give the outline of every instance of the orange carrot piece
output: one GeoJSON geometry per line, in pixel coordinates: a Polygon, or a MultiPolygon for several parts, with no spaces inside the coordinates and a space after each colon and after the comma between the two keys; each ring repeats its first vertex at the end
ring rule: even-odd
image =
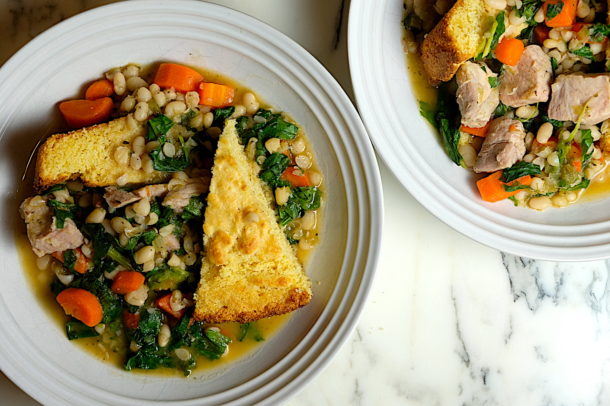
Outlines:
{"type": "Polygon", "coordinates": [[[235,89],[229,86],[213,83],[200,83],[197,90],[199,94],[200,98],[199,104],[219,108],[228,106],[233,102],[235,94],[235,89]]]}
{"type": "Polygon", "coordinates": [[[58,294],[56,298],[57,302],[62,306],[66,314],[70,315],[86,324],[87,326],[92,327],[100,323],[103,317],[103,309],[97,297],[90,292],[86,290],[78,288],[67,288],[58,294]]]}
{"type": "Polygon", "coordinates": [[[112,98],[106,97],[94,100],[84,100],[80,99],[61,102],[59,105],[59,109],[65,120],[70,127],[77,128],[85,127],[91,125],[100,123],[107,120],[109,117],[113,108],[112,98]]]}
{"type": "Polygon", "coordinates": [[[112,284],[111,289],[114,293],[120,294],[124,294],[135,291],[143,285],[145,281],[145,277],[141,273],[134,271],[120,271],[115,277],[112,284]]]}
{"type": "Polygon", "coordinates": [[[503,63],[507,65],[513,66],[517,65],[524,51],[525,46],[524,46],[523,42],[515,38],[504,38],[497,46],[495,50],[495,55],[498,60],[503,63]]]}
{"type": "Polygon", "coordinates": [[[88,100],[95,100],[100,98],[107,97],[111,96],[114,92],[114,87],[113,82],[106,79],[102,79],[94,82],[86,89],[85,98],[88,100]]]}
{"type": "Polygon", "coordinates": [[[578,0],[546,0],[543,6],[543,9],[545,17],[545,22],[548,27],[569,27],[573,25],[576,19],[577,7],[578,0]],[[547,18],[547,10],[550,5],[555,5],[559,3],[563,3],[563,6],[559,14],[550,19],[547,18]]]}
{"type": "MultiPolygon", "coordinates": [[[[82,275],[88,271],[89,265],[90,260],[83,254],[81,249],[77,248],[75,251],[76,257],[76,261],[74,266],[74,270],[82,275]]],[[[51,254],[51,256],[63,263],[64,263],[64,251],[58,251],[51,254]]]]}
{"type": "Polygon", "coordinates": [[[473,135],[481,137],[485,137],[486,136],[490,126],[491,122],[490,120],[485,126],[479,128],[469,127],[462,125],[460,127],[460,131],[473,135]]]}
{"type": "Polygon", "coordinates": [[[301,169],[297,167],[289,167],[282,173],[281,178],[291,183],[292,186],[297,187],[305,187],[312,186],[311,182],[307,174],[301,169]]]}
{"type": "Polygon", "coordinates": [[[185,309],[178,311],[173,310],[170,303],[171,297],[171,293],[167,294],[155,300],[155,306],[174,318],[179,319],[184,315],[185,309]]]}
{"type": "Polygon", "coordinates": [[[500,179],[502,175],[502,171],[498,171],[490,175],[477,181],[476,184],[482,199],[488,202],[495,202],[503,200],[518,193],[518,191],[508,192],[504,188],[505,185],[511,186],[515,186],[517,183],[523,185],[528,186],[531,184],[532,180],[531,176],[527,175],[516,179],[511,182],[507,183],[502,182],[500,179]]]}
{"type": "Polygon", "coordinates": [[[199,83],[203,81],[203,76],[198,72],[186,66],[173,63],[162,63],[159,67],[154,78],[154,83],[158,85],[162,88],[173,88],[177,91],[182,92],[194,91],[199,83]]]}
{"type": "Polygon", "coordinates": [[[139,323],[140,317],[139,313],[131,313],[124,309],[122,315],[123,323],[126,327],[131,329],[135,329],[138,327],[139,323]]]}

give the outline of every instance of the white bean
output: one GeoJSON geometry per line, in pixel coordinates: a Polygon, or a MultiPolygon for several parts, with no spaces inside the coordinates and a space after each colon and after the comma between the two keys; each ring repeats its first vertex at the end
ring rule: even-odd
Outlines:
{"type": "Polygon", "coordinates": [[[153,225],[157,223],[159,218],[157,214],[155,213],[150,213],[146,218],[146,225],[153,225]]]}
{"type": "Polygon", "coordinates": [[[213,113],[209,112],[208,112],[204,114],[203,119],[203,125],[206,129],[211,127],[211,124],[212,126],[214,116],[213,113]]]}
{"type": "Polygon", "coordinates": [[[154,101],[160,108],[164,106],[166,106],[165,105],[167,101],[165,94],[162,92],[155,92],[157,93],[152,93],[152,96],[154,101]]]}
{"type": "Polygon", "coordinates": [[[133,227],[130,222],[126,219],[122,217],[115,217],[111,219],[111,225],[115,232],[119,234],[132,229],[133,227]]]}
{"type": "Polygon", "coordinates": [[[44,271],[48,269],[51,262],[51,256],[49,255],[44,255],[41,257],[37,257],[36,260],[36,264],[38,269],[42,271],[44,271]]]}
{"type": "Polygon", "coordinates": [[[265,143],[265,147],[270,153],[279,152],[281,146],[281,142],[279,138],[269,138],[265,143]]]}
{"type": "Polygon", "coordinates": [[[553,126],[550,122],[546,122],[542,124],[538,130],[536,137],[537,142],[541,144],[546,144],[551,137],[553,133],[553,126]]]}
{"type": "Polygon", "coordinates": [[[275,193],[275,195],[276,203],[281,206],[286,204],[291,194],[290,187],[279,187],[281,188],[276,188],[275,193]]]}
{"type": "Polygon", "coordinates": [[[245,106],[241,105],[234,105],[235,109],[233,113],[230,118],[235,119],[240,117],[246,114],[247,111],[246,110],[245,106]]]}
{"type": "Polygon", "coordinates": [[[312,166],[311,165],[311,161],[310,159],[307,155],[303,154],[300,154],[295,157],[295,162],[299,168],[303,169],[307,169],[312,166]]]}
{"type": "Polygon", "coordinates": [[[145,283],[136,290],[128,293],[124,297],[126,302],[134,306],[142,306],[145,302],[148,296],[148,287],[145,283]]]}
{"type": "Polygon", "coordinates": [[[136,202],[132,205],[133,207],[134,212],[141,216],[146,216],[150,213],[151,207],[150,201],[146,198],[144,198],[136,202]]]}
{"type": "Polygon", "coordinates": [[[136,95],[136,99],[140,102],[148,102],[152,97],[151,93],[148,88],[144,87],[141,87],[137,90],[136,95]]]}
{"type": "Polygon", "coordinates": [[[128,114],[126,117],[126,121],[127,127],[131,130],[132,130],[136,129],[139,125],[137,121],[135,119],[133,115],[134,114],[128,114]]]}
{"type": "Polygon", "coordinates": [[[134,261],[138,264],[143,264],[150,261],[154,260],[155,250],[156,249],[152,246],[145,246],[136,251],[134,255],[134,261]]]}
{"type": "Polygon", "coordinates": [[[537,197],[534,197],[529,200],[528,205],[531,209],[542,211],[552,206],[552,204],[551,199],[547,196],[541,196],[537,197]]]}
{"type": "MultiPolygon", "coordinates": [[[[323,178],[321,174],[317,171],[311,171],[308,173],[310,181],[314,186],[320,186],[323,180],[323,178]]],[[[474,156],[475,158],[476,160],[476,151],[474,156]]]]}
{"type": "Polygon", "coordinates": [[[191,358],[191,354],[187,349],[183,348],[178,348],[174,350],[174,352],[179,359],[183,361],[187,361],[191,358]]]}
{"type": "Polygon", "coordinates": [[[85,221],[88,223],[101,224],[104,220],[106,215],[106,211],[104,208],[98,207],[100,208],[95,208],[87,217],[85,221]]]}
{"type": "Polygon", "coordinates": [[[170,89],[165,89],[163,92],[168,102],[176,99],[176,93],[174,89],[172,88],[168,88],[170,89]]]}
{"type": "Polygon", "coordinates": [[[577,16],[580,18],[584,18],[588,16],[591,10],[587,2],[581,0],[581,1],[578,2],[577,9],[577,16]]]}
{"type": "Polygon", "coordinates": [[[134,117],[137,121],[142,122],[146,120],[149,114],[149,108],[148,103],[144,102],[138,102],[135,108],[134,117]]]}
{"type": "Polygon", "coordinates": [[[170,158],[174,157],[176,153],[176,149],[174,145],[170,142],[168,142],[164,144],[162,150],[164,155],[170,158]]]}
{"type": "Polygon", "coordinates": [[[199,95],[197,92],[191,91],[186,93],[185,98],[186,105],[187,107],[192,109],[198,106],[200,99],[199,95]]]}
{"type": "Polygon", "coordinates": [[[125,67],[124,67],[122,71],[125,77],[128,78],[136,76],[138,76],[140,72],[140,67],[134,64],[129,64],[125,67]]]}
{"type": "Polygon", "coordinates": [[[186,108],[186,104],[182,101],[172,101],[167,104],[164,111],[166,116],[174,117],[185,112],[186,108]]]}
{"type": "Polygon", "coordinates": [[[120,72],[116,72],[113,77],[113,84],[114,92],[118,95],[120,96],[124,94],[126,90],[126,83],[125,76],[120,72]]]}
{"type": "Polygon", "coordinates": [[[134,108],[136,103],[136,99],[132,96],[128,94],[123,100],[120,105],[120,110],[126,112],[131,112],[134,108]]]}
{"type": "Polygon", "coordinates": [[[537,116],[538,114],[538,109],[536,106],[528,105],[526,106],[522,106],[518,108],[514,113],[518,116],[517,117],[525,119],[531,119],[537,116]]]}
{"type": "Polygon", "coordinates": [[[301,228],[304,230],[311,230],[315,228],[316,224],[316,211],[311,211],[312,210],[305,212],[305,213],[301,220],[301,228]]]}
{"type": "MultiPolygon", "coordinates": [[[[476,162],[477,154],[475,149],[469,144],[463,144],[458,147],[458,151],[462,157],[466,166],[466,167],[470,168],[474,166],[476,162]]],[[[310,181],[311,179],[311,173],[310,176],[310,181]]]]}
{"type": "Polygon", "coordinates": [[[128,90],[130,91],[134,91],[140,88],[148,86],[145,80],[141,78],[136,76],[137,77],[131,77],[127,79],[126,84],[128,90]]]}
{"type": "Polygon", "coordinates": [[[553,206],[556,207],[560,208],[565,207],[569,205],[569,202],[566,196],[560,195],[558,194],[553,196],[552,195],[551,199],[553,206]]]}
{"type": "Polygon", "coordinates": [[[144,152],[145,148],[146,141],[144,137],[142,136],[137,136],[132,140],[131,145],[132,149],[135,154],[140,155],[144,152]]]}
{"type": "Polygon", "coordinates": [[[254,114],[258,110],[260,106],[257,100],[255,95],[252,93],[248,92],[243,95],[243,97],[242,101],[247,113],[250,114],[254,114]]]}
{"type": "Polygon", "coordinates": [[[141,159],[139,155],[135,153],[132,153],[130,157],[130,166],[132,169],[137,170],[141,169],[142,165],[142,163],[141,159]]]}
{"type": "Polygon", "coordinates": [[[558,155],[556,151],[551,153],[547,156],[547,161],[549,164],[549,165],[557,167],[560,164],[558,155]]]}
{"type": "Polygon", "coordinates": [[[168,344],[171,337],[171,331],[168,325],[166,324],[162,324],[158,335],[157,340],[159,347],[166,347],[168,344]]]}
{"type": "Polygon", "coordinates": [[[305,142],[300,138],[296,138],[298,139],[293,140],[290,146],[291,152],[295,154],[299,154],[305,151],[306,147],[305,142]]]}

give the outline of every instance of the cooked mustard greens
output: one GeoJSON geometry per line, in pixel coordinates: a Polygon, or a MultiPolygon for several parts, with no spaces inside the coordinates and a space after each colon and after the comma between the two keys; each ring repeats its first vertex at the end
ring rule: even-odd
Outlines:
{"type": "Polygon", "coordinates": [[[458,149],[460,138],[460,121],[458,107],[453,98],[446,96],[448,93],[443,87],[440,92],[435,120],[436,125],[440,133],[446,152],[451,160],[458,165],[462,165],[462,157],[458,149]]]}
{"type": "MultiPolygon", "coordinates": [[[[160,144],[157,148],[150,152],[150,156],[153,162],[153,169],[165,172],[179,172],[189,167],[190,163],[190,156],[193,149],[198,146],[196,141],[197,137],[190,137],[186,142],[182,136],[177,136],[170,140],[168,134],[174,125],[174,122],[163,114],[159,114],[148,120],[148,126],[147,139],[150,141],[156,141],[160,144]],[[168,156],[168,148],[164,146],[168,143],[170,143],[171,156],[168,156]]],[[[190,120],[190,111],[183,116],[182,121],[190,120]]]]}
{"type": "MultiPolygon", "coordinates": [[[[495,202],[510,198],[516,205],[541,210],[551,207],[565,207],[577,201],[593,180],[603,181],[606,177],[607,158],[610,154],[610,89],[610,49],[609,45],[610,27],[607,23],[608,2],[580,0],[577,6],[560,1],[523,0],[516,2],[489,2],[489,9],[475,12],[458,1],[448,21],[459,21],[458,14],[476,14],[477,21],[485,22],[481,27],[483,34],[475,38],[476,53],[466,49],[467,45],[454,40],[453,30],[433,30],[424,12],[408,6],[404,25],[407,30],[413,29],[405,34],[406,50],[413,54],[423,41],[427,44],[419,52],[427,52],[433,45],[446,40],[458,53],[475,54],[470,60],[449,61],[434,54],[423,54],[422,66],[435,84],[441,82],[436,107],[420,101],[419,110],[423,117],[437,128],[440,140],[451,161],[482,175],[475,180],[483,201],[495,202]]],[[[454,32],[462,32],[463,27],[457,27],[454,32]]]]}
{"type": "Polygon", "coordinates": [[[277,211],[280,225],[285,227],[286,236],[291,244],[297,244],[301,238],[300,233],[296,233],[291,223],[303,217],[307,211],[319,210],[321,200],[319,187],[315,186],[299,186],[292,184],[290,180],[285,177],[285,173],[292,170],[301,171],[291,162],[290,151],[276,152],[269,151],[265,145],[269,139],[294,140],[297,136],[299,129],[296,125],[285,120],[280,113],[273,113],[269,110],[259,109],[253,117],[240,117],[237,121],[237,129],[242,143],[247,149],[249,145],[253,145],[253,157],[261,166],[260,178],[273,189],[277,199],[278,188],[282,192],[286,191],[289,195],[285,202],[277,203],[277,211]]]}
{"type": "MultiPolygon", "coordinates": [[[[149,174],[159,171],[173,173],[166,183],[125,187],[126,173],[116,179],[117,185],[104,188],[91,188],[73,181],[55,185],[23,202],[21,209],[30,233],[32,224],[54,224],[49,233],[30,238],[35,253],[42,258],[36,263],[40,269],[50,269],[56,274],[49,289],[70,317],[64,325],[68,340],[89,339],[106,354],[118,353],[125,369],[176,368],[188,376],[202,358],[217,360],[228,352],[233,333],[231,325],[217,326],[194,321],[194,296],[200,276],[203,251],[202,229],[217,142],[227,119],[237,119],[239,133],[249,158],[260,166],[259,176],[276,194],[271,202],[290,242],[303,251],[311,250],[317,241],[316,209],[320,208],[322,175],[317,172],[312,154],[299,128],[281,113],[262,108],[252,93],[243,93],[241,103],[232,104],[236,89],[220,84],[228,92],[209,96],[206,100],[218,108],[200,104],[203,95],[198,91],[180,92],[171,87],[145,83],[136,89],[125,89],[112,95],[115,108],[109,116],[113,118],[121,117],[128,127],[146,125],[146,134],[113,146],[112,159],[118,166],[149,174]],[[86,312],[72,311],[62,300],[76,294],[75,300],[90,300],[86,312]]],[[[256,322],[240,325],[236,340],[264,341],[256,322]]],[[[105,74],[113,77],[120,72],[132,82],[146,82],[147,78],[137,76],[141,69],[133,64],[105,74]]]]}

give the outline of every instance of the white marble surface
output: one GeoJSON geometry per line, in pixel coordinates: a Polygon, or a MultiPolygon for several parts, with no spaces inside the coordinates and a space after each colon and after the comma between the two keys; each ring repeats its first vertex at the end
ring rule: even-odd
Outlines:
{"type": "MultiPolygon", "coordinates": [[[[386,405],[524,405],[543,406],[610,405],[610,280],[607,262],[560,264],[522,259],[484,247],[455,232],[433,217],[408,194],[382,163],[386,219],[381,262],[369,300],[356,331],[327,367],[305,389],[288,401],[286,405],[372,405],[380,402],[386,405]]],[[[299,42],[323,63],[351,95],[346,50],[347,0],[343,12],[343,26],[337,48],[335,34],[343,0],[215,0],[220,3],[241,10],[271,24],[299,42]]],[[[35,35],[59,21],[82,10],[110,2],[101,0],[0,0],[0,64],[35,35]]],[[[37,404],[0,374],[0,404],[23,406],[37,404]]]]}

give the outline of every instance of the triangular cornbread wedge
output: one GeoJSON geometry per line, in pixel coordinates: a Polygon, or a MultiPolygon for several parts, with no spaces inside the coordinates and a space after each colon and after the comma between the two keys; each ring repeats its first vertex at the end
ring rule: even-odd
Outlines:
{"type": "Polygon", "coordinates": [[[203,226],[205,252],[202,262],[201,280],[196,295],[195,319],[213,323],[229,321],[247,322],[292,311],[310,302],[312,296],[311,283],[277,222],[275,214],[265,194],[262,182],[258,177],[258,166],[248,158],[239,142],[234,120],[228,120],[218,143],[203,226]]]}
{"type": "Polygon", "coordinates": [[[80,179],[86,186],[99,187],[117,184],[117,179],[125,174],[127,175],[127,184],[157,183],[166,180],[171,174],[155,171],[149,174],[142,170],[135,170],[126,165],[121,167],[113,158],[114,151],[119,146],[124,145],[128,147],[132,140],[139,135],[146,136],[146,124],[138,123],[134,128],[130,128],[125,117],[108,122],[80,129],[66,133],[51,135],[39,148],[36,164],[35,186],[38,190],[42,190],[50,186],[73,179],[80,179]]]}
{"type": "Polygon", "coordinates": [[[447,12],[436,26],[425,38],[421,46],[421,54],[424,68],[428,75],[430,82],[435,85],[442,81],[447,81],[452,78],[462,63],[476,55],[478,49],[484,38],[484,34],[491,26],[490,16],[496,13],[483,0],[457,0],[451,9],[447,12]]]}

